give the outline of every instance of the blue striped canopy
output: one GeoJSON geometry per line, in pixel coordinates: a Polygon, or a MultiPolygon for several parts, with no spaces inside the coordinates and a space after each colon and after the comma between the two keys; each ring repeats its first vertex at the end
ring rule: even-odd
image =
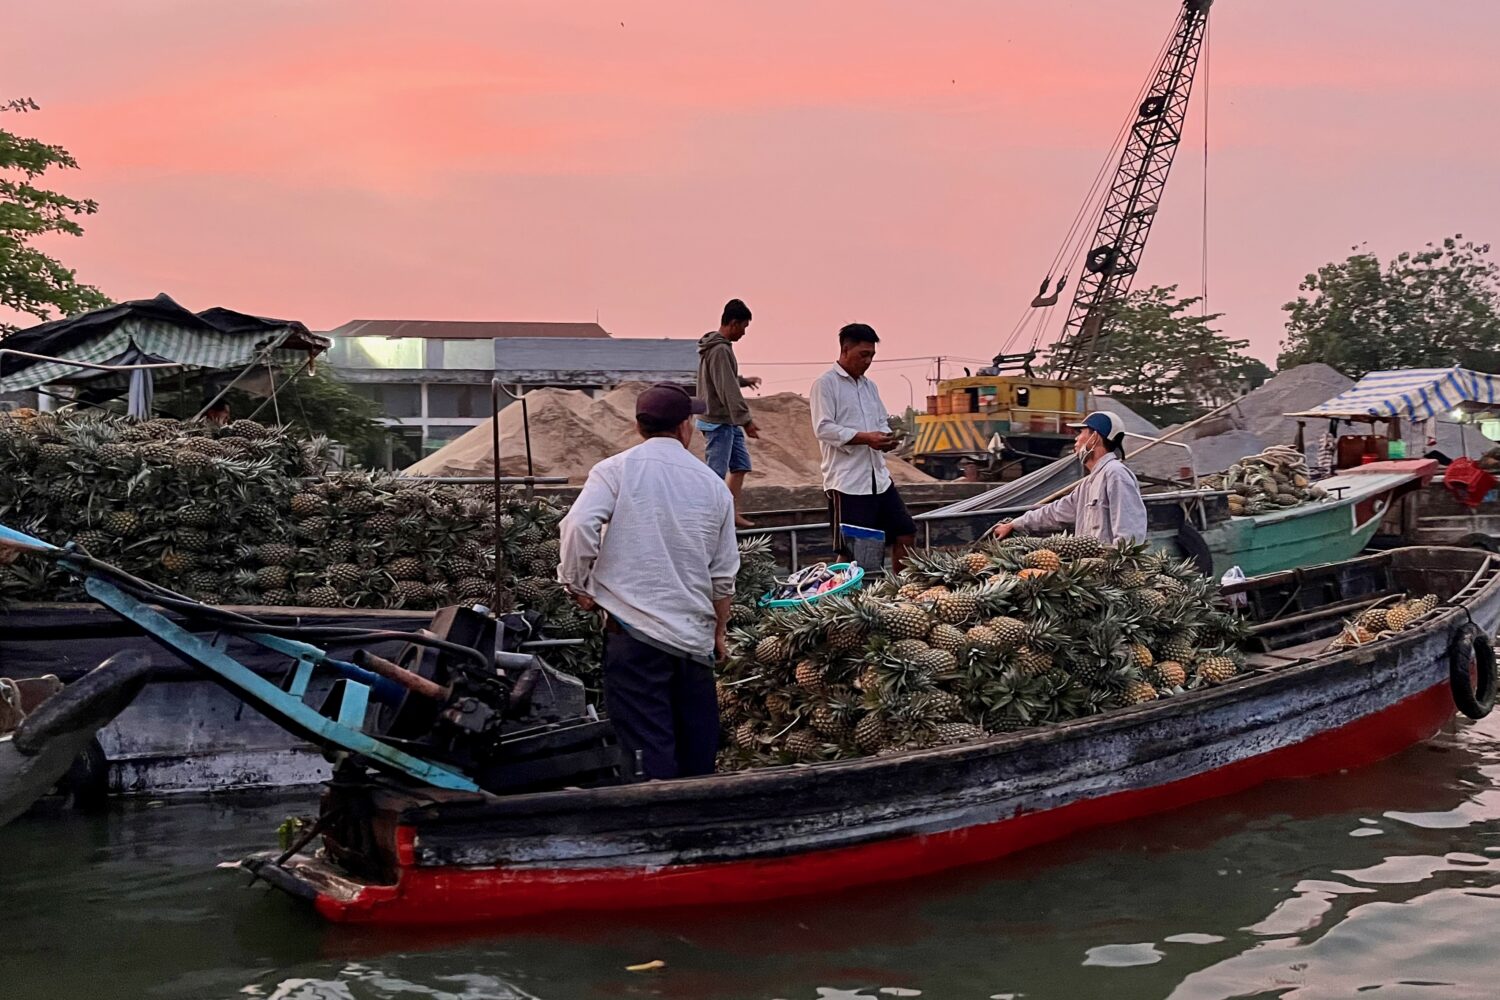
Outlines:
{"type": "Polygon", "coordinates": [[[1288,416],[1344,418],[1380,418],[1395,417],[1418,421],[1444,414],[1467,402],[1500,406],[1500,377],[1456,367],[1445,369],[1412,369],[1372,372],[1366,375],[1348,390],[1310,410],[1288,416]]]}

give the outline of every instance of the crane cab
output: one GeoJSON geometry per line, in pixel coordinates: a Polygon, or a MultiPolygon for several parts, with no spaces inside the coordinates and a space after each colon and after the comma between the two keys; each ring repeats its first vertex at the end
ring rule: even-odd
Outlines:
{"type": "Polygon", "coordinates": [[[981,375],[938,381],[935,394],[927,397],[927,412],[917,415],[913,462],[925,472],[942,480],[964,476],[971,462],[984,479],[1014,478],[1058,458],[1070,448],[1075,433],[1066,426],[1083,418],[1089,387],[1087,381],[1020,375],[981,375]]]}

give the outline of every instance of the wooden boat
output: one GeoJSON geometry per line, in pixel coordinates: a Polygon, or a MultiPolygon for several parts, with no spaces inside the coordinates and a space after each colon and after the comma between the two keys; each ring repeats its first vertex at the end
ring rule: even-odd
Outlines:
{"type": "Polygon", "coordinates": [[[0,677],[0,826],[20,815],[55,786],[94,738],[96,731],[120,713],[146,684],[152,669],[148,659],[133,653],[118,653],[67,687],[55,676],[16,679],[0,677]]]}
{"type": "Polygon", "coordinates": [[[909,878],[995,858],[1080,831],[1236,792],[1269,780],[1306,777],[1367,764],[1427,738],[1453,715],[1460,692],[1473,702],[1472,669],[1490,667],[1478,701],[1493,700],[1493,660],[1488,639],[1500,622],[1500,561],[1479,550],[1405,549],[1259,578],[1230,589],[1245,597],[1254,625],[1249,670],[1226,684],[1062,724],[961,745],[876,758],[766,769],[665,782],[510,795],[440,792],[352,767],[324,792],[318,852],[254,855],[245,865],[334,921],[429,924],[508,920],[556,912],[727,904],[837,891],[852,886],[909,878]],[[1436,593],[1443,603],[1407,630],[1353,650],[1326,652],[1344,617],[1397,592],[1436,593]]]}
{"type": "MultiPolygon", "coordinates": [[[[50,675],[71,687],[111,655],[125,651],[141,658],[152,668],[152,683],[114,718],[104,721],[80,747],[90,758],[84,777],[93,793],[153,795],[270,787],[314,786],[329,778],[330,767],[320,748],[246,707],[241,694],[222,687],[141,631],[140,627],[100,605],[77,603],[15,603],[0,609],[0,677],[38,678],[50,675]]],[[[429,625],[431,613],[418,611],[248,607],[229,607],[229,611],[252,615],[269,623],[412,631],[429,625]]],[[[232,638],[226,648],[259,675],[278,678],[286,671],[285,659],[252,643],[232,638]]],[[[402,647],[399,641],[368,647],[389,656],[402,647]]],[[[312,696],[322,696],[331,680],[320,677],[312,696]]],[[[328,649],[345,654],[354,647],[333,643],[328,649]]]]}

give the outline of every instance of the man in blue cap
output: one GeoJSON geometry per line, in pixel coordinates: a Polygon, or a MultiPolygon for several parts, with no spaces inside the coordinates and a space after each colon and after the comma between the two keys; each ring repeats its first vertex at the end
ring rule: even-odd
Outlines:
{"type": "Polygon", "coordinates": [[[643,391],[636,401],[636,425],[643,442],[595,465],[561,525],[561,546],[558,578],[582,609],[606,612],[603,664],[603,699],[622,748],[639,762],[645,778],[660,779],[712,773],[720,731],[713,664],[725,655],[725,634],[739,561],[732,499],[724,481],[689,452],[693,415],[703,413],[704,403],[675,384],[659,383],[643,391]]]}
{"type": "Polygon", "coordinates": [[[1080,423],[1068,425],[1078,431],[1073,450],[1087,469],[1087,476],[1066,496],[1028,511],[1010,521],[997,524],[992,532],[1000,540],[1017,531],[1029,534],[1069,530],[1077,536],[1094,538],[1107,545],[1125,541],[1144,541],[1147,534],[1147,518],[1137,479],[1123,461],[1124,427],[1118,417],[1106,411],[1095,411],[1080,423]]]}

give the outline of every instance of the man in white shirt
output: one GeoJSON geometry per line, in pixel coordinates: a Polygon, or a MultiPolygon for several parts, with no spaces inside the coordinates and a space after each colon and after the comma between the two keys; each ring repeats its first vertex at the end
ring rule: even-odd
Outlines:
{"type": "Polygon", "coordinates": [[[636,421],[643,443],[594,465],[579,496],[562,522],[558,578],[584,610],[602,609],[607,613],[603,670],[604,702],[622,747],[639,761],[646,778],[661,779],[713,772],[720,730],[713,665],[724,653],[725,634],[739,563],[732,498],[723,480],[688,451],[694,413],[702,413],[705,405],[674,384],[658,383],[637,398],[636,421]]]}
{"type": "Polygon", "coordinates": [[[813,430],[819,442],[824,488],[829,498],[835,548],[848,557],[840,526],[860,526],[883,531],[892,545],[892,566],[899,573],[917,529],[892,481],[884,455],[898,446],[889,429],[888,413],[873,382],[865,376],[875,356],[879,337],[869,325],[857,323],[844,326],[839,333],[840,356],[836,364],[812,384],[810,403],[813,430]]]}
{"type": "Polygon", "coordinates": [[[1107,545],[1126,541],[1145,541],[1147,534],[1147,516],[1137,479],[1123,461],[1124,426],[1117,416],[1106,411],[1095,411],[1081,423],[1068,425],[1078,431],[1073,450],[1087,468],[1087,475],[1069,494],[1055,501],[1029,510],[1012,520],[998,524],[992,529],[995,537],[1003,539],[1013,532],[1042,533],[1065,529],[1080,537],[1092,537],[1107,545]]]}

